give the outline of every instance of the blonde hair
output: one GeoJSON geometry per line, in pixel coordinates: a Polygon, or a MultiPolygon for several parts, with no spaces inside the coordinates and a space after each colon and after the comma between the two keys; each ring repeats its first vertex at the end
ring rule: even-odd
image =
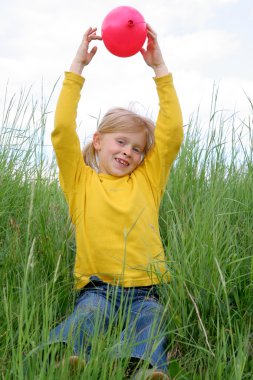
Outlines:
{"type": "MultiPolygon", "coordinates": [[[[109,110],[103,117],[97,128],[97,132],[102,134],[109,133],[115,133],[123,131],[129,133],[133,132],[146,131],[146,143],[143,154],[143,158],[147,154],[154,144],[154,133],[155,125],[153,121],[147,117],[142,116],[128,109],[117,107],[109,110]]],[[[82,152],[85,163],[94,169],[98,171],[98,164],[96,156],[96,152],[92,141],[85,145],[82,152]]]]}

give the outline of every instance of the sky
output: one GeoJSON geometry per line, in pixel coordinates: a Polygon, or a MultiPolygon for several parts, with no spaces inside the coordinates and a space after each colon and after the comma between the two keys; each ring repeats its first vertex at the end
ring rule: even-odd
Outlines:
{"type": "MultiPolygon", "coordinates": [[[[218,108],[239,112],[242,118],[250,114],[250,107],[246,95],[253,99],[253,0],[135,0],[129,1],[103,0],[1,0],[0,23],[0,107],[3,102],[4,94],[7,83],[9,96],[31,86],[30,97],[41,99],[43,86],[43,97],[47,98],[56,84],[50,104],[45,135],[49,136],[53,127],[53,115],[64,72],[68,70],[85,30],[90,26],[96,26],[99,34],[104,17],[113,9],[122,5],[131,6],[137,9],[148,23],[156,30],[165,61],[172,74],[183,112],[184,125],[188,123],[191,117],[200,109],[200,117],[203,121],[203,128],[209,114],[213,87],[219,88],[218,108]]],[[[144,62],[140,53],[128,58],[119,58],[108,52],[102,41],[96,43],[98,51],[90,65],[86,67],[83,74],[86,80],[78,110],[78,123],[80,123],[80,137],[88,136],[95,130],[97,117],[113,106],[127,106],[131,103],[138,104],[144,113],[147,109],[150,116],[155,117],[158,110],[158,102],[152,77],[154,73],[144,62]]]]}

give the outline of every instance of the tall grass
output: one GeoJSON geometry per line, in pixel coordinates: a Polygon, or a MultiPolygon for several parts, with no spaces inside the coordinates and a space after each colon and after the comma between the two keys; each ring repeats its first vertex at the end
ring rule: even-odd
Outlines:
{"type": "MultiPolygon", "coordinates": [[[[161,286],[162,301],[168,306],[168,324],[170,367],[170,376],[176,379],[251,379],[253,371],[253,335],[252,326],[253,304],[253,238],[252,223],[253,217],[252,112],[246,120],[239,120],[236,114],[229,115],[216,109],[216,92],[210,110],[210,121],[205,135],[197,116],[192,118],[186,128],[184,144],[172,172],[160,210],[160,228],[171,273],[171,284],[161,286]]],[[[9,98],[6,93],[2,114],[0,145],[0,283],[1,295],[0,318],[0,371],[3,379],[69,379],[66,367],[56,371],[54,364],[47,365],[49,352],[45,343],[42,356],[41,343],[46,342],[50,328],[70,312],[74,301],[73,280],[71,275],[75,251],[74,236],[64,199],[58,185],[55,163],[45,156],[45,130],[50,101],[33,102],[29,92],[21,91],[20,95],[9,98]]],[[[112,348],[118,333],[112,319],[107,336],[94,333],[91,359],[84,370],[78,372],[72,378],[99,379],[123,379],[127,363],[127,359],[112,360],[112,348]]]]}

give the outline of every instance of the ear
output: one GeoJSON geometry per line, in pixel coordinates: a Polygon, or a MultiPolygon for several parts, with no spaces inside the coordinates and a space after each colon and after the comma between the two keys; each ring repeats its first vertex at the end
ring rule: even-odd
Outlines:
{"type": "Polygon", "coordinates": [[[142,153],[141,156],[140,160],[138,164],[139,165],[144,161],[145,155],[146,154],[142,153]]]}
{"type": "Polygon", "coordinates": [[[95,150],[98,151],[101,149],[101,134],[99,132],[95,132],[93,136],[93,145],[95,150]]]}

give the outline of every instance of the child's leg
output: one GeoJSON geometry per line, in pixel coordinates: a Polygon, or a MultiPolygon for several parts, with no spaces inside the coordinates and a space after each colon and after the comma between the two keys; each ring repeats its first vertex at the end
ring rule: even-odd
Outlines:
{"type": "Polygon", "coordinates": [[[132,300],[130,317],[126,324],[126,328],[123,332],[121,337],[123,346],[125,344],[131,347],[131,358],[138,358],[143,361],[150,363],[151,367],[156,368],[164,372],[168,372],[167,353],[166,354],[167,347],[166,324],[165,322],[166,318],[164,308],[159,302],[152,298],[147,297],[147,293],[141,300],[139,296],[132,300]]]}
{"type": "Polygon", "coordinates": [[[111,306],[110,301],[107,300],[106,295],[106,291],[98,290],[94,289],[90,290],[87,289],[77,301],[73,312],[70,316],[57,326],[50,332],[50,342],[60,342],[70,344],[73,349],[73,354],[78,355],[86,349],[86,354],[89,354],[90,348],[90,342],[95,330],[101,332],[107,330],[108,326],[111,306]]]}

